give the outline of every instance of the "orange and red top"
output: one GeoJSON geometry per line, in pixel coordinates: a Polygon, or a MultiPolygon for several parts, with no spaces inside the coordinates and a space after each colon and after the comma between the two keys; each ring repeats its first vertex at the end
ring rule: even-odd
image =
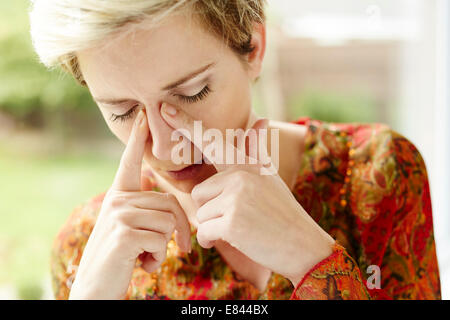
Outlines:
{"type": "MultiPolygon", "coordinates": [[[[239,278],[215,248],[203,249],[196,241],[196,229],[191,225],[192,252],[188,254],[180,251],[173,239],[168,244],[167,258],[159,268],[150,274],[142,269],[137,261],[126,299],[266,299],[270,300],[305,299],[441,299],[439,275],[433,232],[432,212],[427,172],[423,159],[413,144],[404,137],[383,124],[336,124],[303,118],[295,123],[307,126],[305,148],[293,193],[297,200],[322,228],[336,240],[333,253],[310,270],[295,288],[289,280],[273,272],[263,293],[250,283],[239,278]],[[368,284],[368,278],[375,273],[368,266],[379,267],[380,275],[379,289],[368,284]]],[[[74,210],[54,241],[51,264],[53,286],[56,299],[67,299],[84,248],[94,225],[105,193],[91,199],[74,210]]],[[[158,187],[149,174],[148,178],[154,190],[158,192],[158,187]]]]}

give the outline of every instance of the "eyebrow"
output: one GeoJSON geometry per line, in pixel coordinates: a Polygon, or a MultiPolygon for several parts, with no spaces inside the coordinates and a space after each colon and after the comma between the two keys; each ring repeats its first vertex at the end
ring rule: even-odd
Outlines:
{"type": "Polygon", "coordinates": [[[192,72],[189,74],[180,79],[175,82],[164,87],[163,90],[169,90],[173,89],[186,82],[194,78],[200,74],[204,72],[210,68],[211,66],[215,65],[215,62],[214,62],[204,66],[197,70],[192,72]]]}
{"type": "MultiPolygon", "coordinates": [[[[192,72],[178,80],[164,87],[165,88],[162,89],[166,91],[171,90],[192,79],[204,72],[206,71],[214,65],[217,63],[213,62],[212,62],[192,72]]],[[[100,103],[112,105],[118,105],[123,104],[130,101],[130,99],[110,99],[94,98],[94,100],[100,103]]]]}

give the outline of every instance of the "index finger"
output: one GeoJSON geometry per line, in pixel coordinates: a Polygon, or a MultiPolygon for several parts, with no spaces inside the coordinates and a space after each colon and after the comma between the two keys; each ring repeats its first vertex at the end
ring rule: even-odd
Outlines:
{"type": "MultiPolygon", "coordinates": [[[[213,164],[217,171],[221,172],[237,165],[250,164],[258,164],[257,156],[253,151],[252,156],[247,156],[245,143],[248,132],[241,129],[231,130],[226,132],[227,138],[224,140],[222,132],[218,129],[204,127],[201,121],[194,120],[181,110],[177,110],[172,106],[165,104],[161,107],[161,113],[168,124],[193,143],[196,148],[201,151],[202,155],[209,163],[213,164]],[[235,148],[234,141],[236,137],[238,142],[238,147],[235,148]],[[227,142],[232,138],[233,144],[227,142]]],[[[252,143],[252,148],[256,145],[252,143]]],[[[252,141],[251,137],[249,140],[252,141]]]]}
{"type": "Polygon", "coordinates": [[[145,196],[131,197],[130,204],[139,208],[147,208],[152,210],[156,210],[173,213],[176,220],[175,224],[176,236],[176,241],[184,251],[188,251],[190,246],[191,232],[189,220],[183,208],[176,197],[172,194],[168,193],[164,193],[157,191],[141,191],[140,194],[145,196]]]}
{"type": "Polygon", "coordinates": [[[121,158],[119,168],[114,179],[112,188],[116,190],[125,191],[141,191],[141,171],[143,156],[144,156],[145,146],[149,133],[149,131],[146,119],[145,112],[141,109],[138,114],[133,125],[127,144],[121,158]]]}

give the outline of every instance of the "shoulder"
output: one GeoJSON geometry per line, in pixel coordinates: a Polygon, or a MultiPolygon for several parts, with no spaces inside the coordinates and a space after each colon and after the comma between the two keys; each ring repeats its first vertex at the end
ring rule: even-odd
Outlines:
{"type": "Polygon", "coordinates": [[[305,118],[297,122],[307,126],[308,130],[305,140],[307,152],[313,149],[321,149],[320,154],[330,157],[330,162],[339,158],[348,167],[345,173],[348,179],[352,180],[361,178],[385,190],[390,190],[403,181],[400,179],[405,178],[422,181],[424,173],[426,176],[426,167],[422,156],[417,148],[410,140],[387,125],[380,123],[336,123],[324,122],[305,118]]]}
{"type": "Polygon", "coordinates": [[[354,125],[346,129],[349,135],[348,152],[348,159],[344,189],[347,211],[354,217],[366,259],[372,264],[379,264],[383,258],[384,250],[393,250],[391,244],[400,242],[409,237],[414,248],[414,254],[418,258],[423,256],[425,251],[432,252],[427,245],[432,242],[432,214],[428,176],[424,160],[416,146],[407,138],[386,125],[380,124],[368,124],[366,125],[354,125]]]}
{"type": "Polygon", "coordinates": [[[352,197],[350,203],[354,212],[361,212],[360,219],[369,220],[376,209],[381,206],[383,210],[392,209],[398,209],[405,204],[401,200],[408,196],[411,200],[421,199],[425,190],[428,186],[428,178],[425,163],[422,156],[416,146],[407,138],[386,125],[380,124],[357,125],[351,128],[349,142],[349,158],[347,174],[350,180],[352,197]],[[365,204],[363,208],[359,206],[365,204]]]}
{"type": "Polygon", "coordinates": [[[377,218],[379,223],[381,218],[385,218],[387,223],[393,223],[407,213],[408,208],[429,195],[427,173],[424,161],[420,153],[414,144],[404,136],[387,125],[379,123],[362,124],[358,123],[336,123],[324,122],[303,118],[296,122],[305,125],[308,129],[305,140],[305,150],[300,173],[297,184],[299,189],[308,196],[298,196],[312,212],[320,219],[329,211],[335,216],[339,211],[357,218],[357,222],[367,226],[377,218]],[[322,206],[316,205],[317,199],[321,199],[322,206]]]}
{"type": "Polygon", "coordinates": [[[387,125],[380,123],[361,124],[357,123],[348,124],[342,123],[325,123],[317,122],[312,125],[316,127],[316,132],[311,139],[310,143],[316,143],[320,145],[342,161],[345,173],[343,197],[349,205],[352,212],[357,214],[362,221],[369,221],[376,217],[380,211],[398,210],[401,206],[406,205],[402,201],[407,197],[412,201],[420,200],[428,188],[428,181],[427,172],[424,160],[418,149],[410,140],[387,125]]]}

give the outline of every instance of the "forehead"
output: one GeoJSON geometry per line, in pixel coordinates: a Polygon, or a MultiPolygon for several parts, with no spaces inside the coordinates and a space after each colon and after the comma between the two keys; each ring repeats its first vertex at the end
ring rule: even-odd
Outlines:
{"type": "Polygon", "coordinates": [[[116,36],[102,43],[98,46],[78,52],[77,55],[82,73],[93,95],[109,97],[113,94],[120,98],[144,90],[150,94],[149,90],[159,90],[164,86],[182,76],[187,72],[202,66],[206,63],[220,60],[227,52],[224,43],[207,31],[191,18],[181,15],[175,15],[165,19],[160,25],[152,28],[142,28],[116,36]]]}

